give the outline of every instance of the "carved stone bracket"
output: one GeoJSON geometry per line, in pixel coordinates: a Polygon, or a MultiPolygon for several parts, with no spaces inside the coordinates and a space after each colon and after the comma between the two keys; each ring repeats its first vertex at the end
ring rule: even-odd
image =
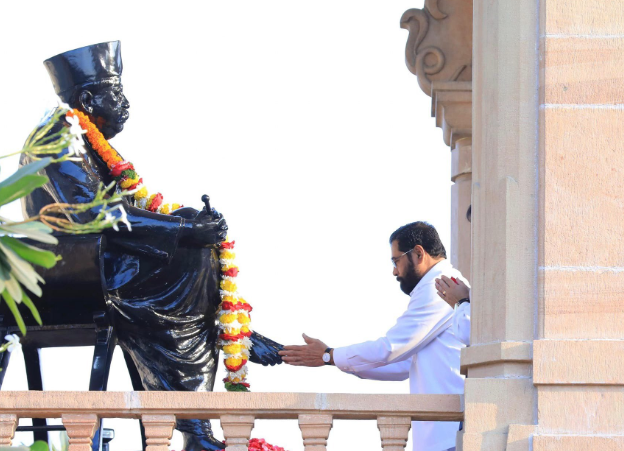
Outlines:
{"type": "Polygon", "coordinates": [[[434,82],[432,85],[432,116],[436,118],[436,125],[443,130],[444,143],[455,148],[456,141],[460,139],[472,136],[472,82],[434,82]]]}
{"type": "Polygon", "coordinates": [[[432,83],[438,81],[472,81],[472,0],[426,0],[424,9],[409,9],[402,15],[400,23],[402,28],[407,29],[409,33],[405,51],[407,68],[418,78],[418,82],[422,90],[428,95],[432,96],[432,83]]]}

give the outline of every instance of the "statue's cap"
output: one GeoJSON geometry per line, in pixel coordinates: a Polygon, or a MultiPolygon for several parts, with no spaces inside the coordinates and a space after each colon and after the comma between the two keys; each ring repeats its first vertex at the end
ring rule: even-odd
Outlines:
{"type": "Polygon", "coordinates": [[[56,93],[59,94],[74,87],[105,81],[119,81],[123,68],[121,56],[120,41],[111,41],[87,46],[65,52],[52,57],[43,62],[52,80],[56,93]]]}

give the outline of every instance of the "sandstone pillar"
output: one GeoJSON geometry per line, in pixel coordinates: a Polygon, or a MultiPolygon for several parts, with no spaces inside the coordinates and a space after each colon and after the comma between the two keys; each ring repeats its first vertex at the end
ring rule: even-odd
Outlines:
{"type": "Polygon", "coordinates": [[[534,381],[537,387],[538,424],[532,447],[535,451],[624,450],[624,308],[622,304],[624,289],[624,219],[624,79],[624,9],[621,2],[566,0],[544,0],[540,2],[541,14],[539,50],[540,56],[540,186],[538,339],[534,344],[534,381]]]}
{"type": "Polygon", "coordinates": [[[466,279],[471,280],[471,224],[467,216],[468,210],[471,205],[472,183],[472,137],[458,139],[452,151],[451,179],[454,183],[451,192],[451,251],[450,258],[454,267],[460,270],[466,279]]]}
{"type": "Polygon", "coordinates": [[[521,0],[498,2],[474,0],[473,44],[472,227],[472,315],[471,346],[462,350],[462,367],[468,376],[465,386],[465,419],[462,450],[505,450],[523,443],[528,447],[529,437],[537,420],[536,392],[532,378],[532,342],[535,336],[537,295],[538,193],[538,3],[534,0],[521,0]]]}

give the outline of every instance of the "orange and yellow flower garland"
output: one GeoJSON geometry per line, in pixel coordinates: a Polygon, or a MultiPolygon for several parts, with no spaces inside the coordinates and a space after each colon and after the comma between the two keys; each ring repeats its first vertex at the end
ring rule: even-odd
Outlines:
{"type": "Polygon", "coordinates": [[[246,381],[247,371],[246,365],[250,354],[251,344],[250,314],[252,307],[238,293],[235,279],[238,274],[238,268],[235,264],[234,241],[226,241],[220,244],[220,258],[222,279],[220,284],[222,301],[219,314],[220,340],[225,357],[225,364],[228,374],[224,380],[227,391],[248,391],[249,385],[246,381]]]}
{"type": "Polygon", "coordinates": [[[97,127],[91,121],[87,115],[76,109],[74,109],[66,114],[72,117],[77,117],[82,128],[87,131],[86,135],[87,139],[95,151],[104,161],[109,169],[111,174],[121,189],[131,191],[137,190],[133,195],[136,202],[136,206],[142,209],[163,214],[169,214],[182,206],[178,204],[163,204],[163,198],[162,194],[158,193],[150,195],[142,180],[136,172],[132,163],[123,160],[116,150],[111,146],[97,127]]]}
{"type": "MultiPolygon", "coordinates": [[[[225,365],[229,375],[224,379],[226,390],[231,391],[248,391],[250,385],[246,382],[247,370],[246,365],[251,347],[250,313],[253,308],[238,294],[235,279],[238,273],[238,268],[234,263],[234,241],[230,242],[226,240],[220,246],[221,280],[220,285],[222,302],[220,306],[219,324],[220,330],[220,343],[225,355],[225,365]]],[[[131,191],[136,190],[134,198],[138,207],[149,211],[164,214],[168,214],[182,206],[178,204],[162,204],[163,197],[160,193],[149,195],[147,188],[142,186],[143,182],[134,169],[132,163],[123,160],[117,152],[108,142],[99,130],[84,113],[74,109],[67,116],[78,117],[81,128],[87,131],[86,136],[91,146],[107,165],[117,184],[121,189],[131,191]]]]}

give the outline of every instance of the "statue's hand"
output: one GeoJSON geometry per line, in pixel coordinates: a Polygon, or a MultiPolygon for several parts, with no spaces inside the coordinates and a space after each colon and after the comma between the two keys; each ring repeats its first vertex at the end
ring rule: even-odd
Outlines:
{"type": "Polygon", "coordinates": [[[265,366],[271,365],[271,366],[282,363],[282,357],[277,353],[283,349],[284,346],[255,332],[252,332],[251,340],[253,345],[250,351],[250,361],[254,363],[261,364],[265,366]]]}
{"type": "Polygon", "coordinates": [[[228,227],[226,222],[222,215],[213,209],[212,214],[192,220],[187,220],[183,232],[182,239],[185,243],[198,246],[204,246],[218,244],[226,239],[228,227]]]}

